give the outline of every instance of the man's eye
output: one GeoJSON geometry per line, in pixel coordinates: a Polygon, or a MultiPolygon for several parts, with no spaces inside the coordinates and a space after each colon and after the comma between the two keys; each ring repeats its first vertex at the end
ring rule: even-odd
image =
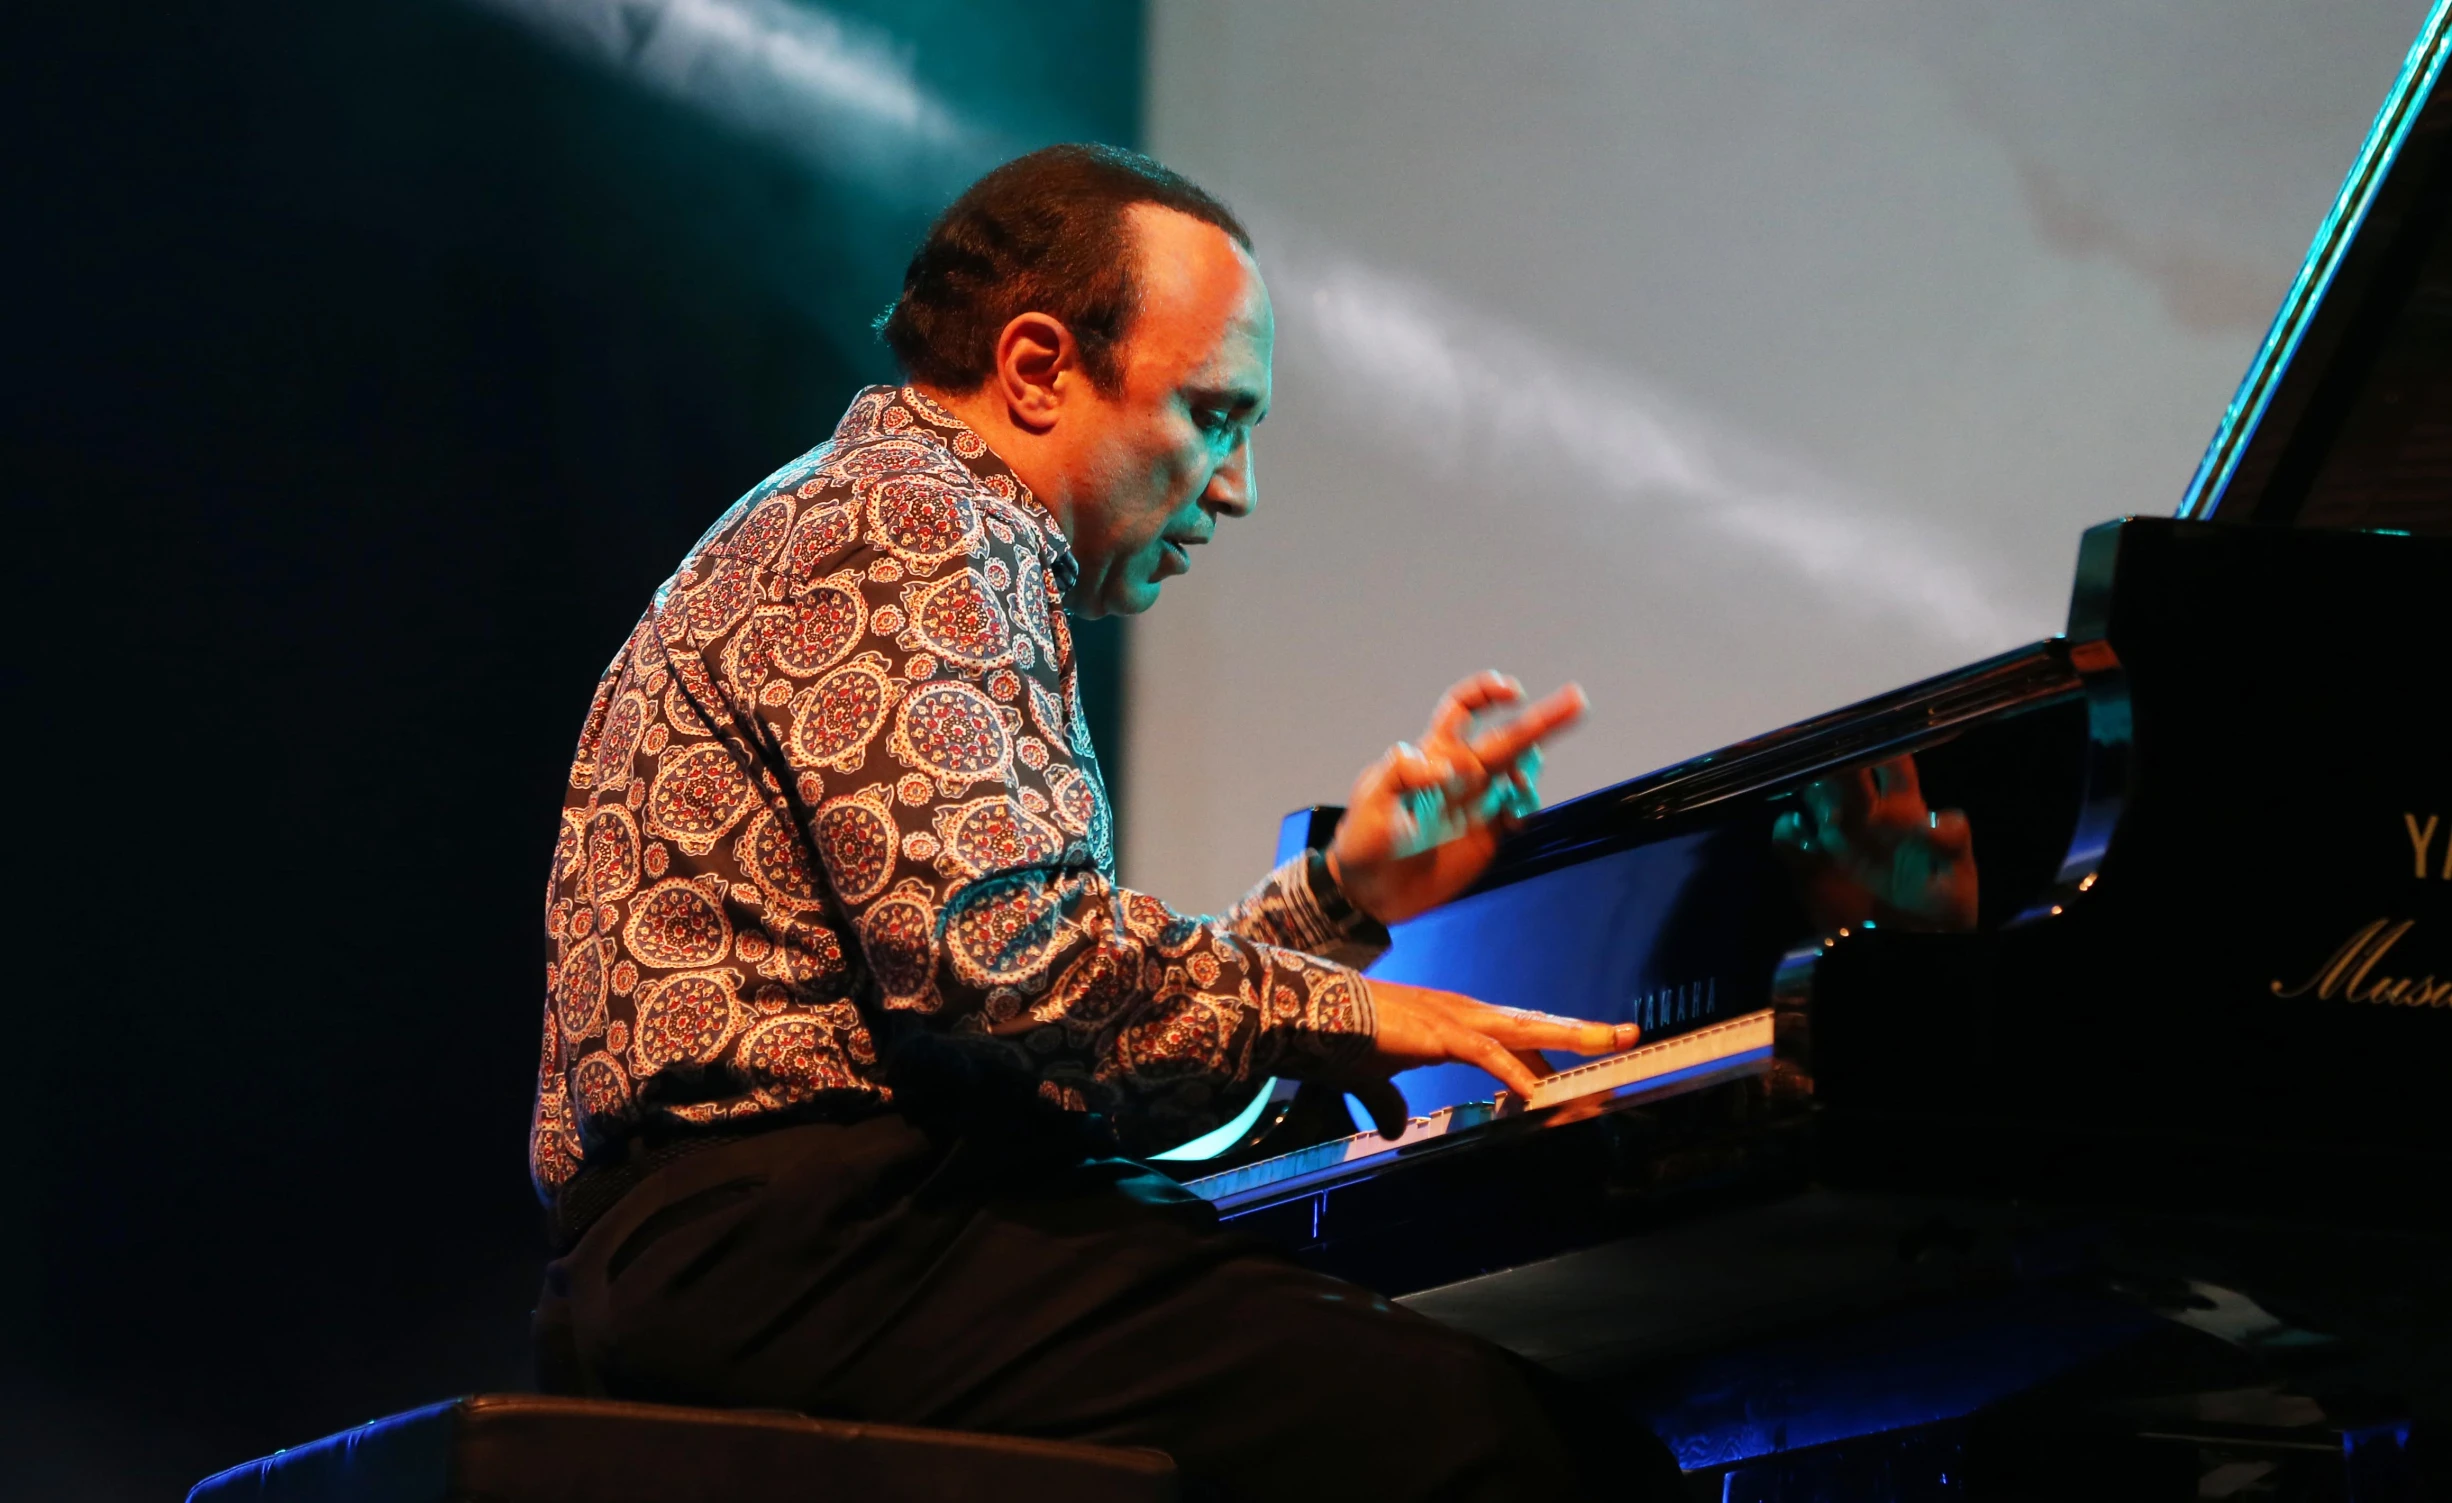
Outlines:
{"type": "Polygon", "coordinates": [[[1215,434],[1224,431],[1230,424],[1231,420],[1229,415],[1225,410],[1216,408],[1197,409],[1194,415],[1197,425],[1205,432],[1215,434]]]}

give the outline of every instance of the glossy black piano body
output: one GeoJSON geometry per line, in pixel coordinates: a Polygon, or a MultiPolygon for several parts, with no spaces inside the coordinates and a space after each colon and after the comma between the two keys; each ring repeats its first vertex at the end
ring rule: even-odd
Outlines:
{"type": "MultiPolygon", "coordinates": [[[[1446,1109],[1397,1148],[1354,1133],[1338,1102],[1284,1089],[1242,1143],[1179,1172],[1245,1230],[1568,1371],[1615,1378],[1691,1467],[1719,1467],[1730,1496],[1908,1496],[1914,1488],[1831,1483],[1851,1466],[1931,1476],[2094,1456],[2086,1476],[2160,1477],[2137,1496],[2190,1496],[2231,1444],[2281,1481],[2262,1496],[2418,1497],[2409,1450],[2452,1400],[2452,733],[2452,92],[2438,86],[2452,43],[2452,6],[2439,2],[2176,517],[2105,524],[2083,538],[2065,635],[1553,808],[1530,820],[1473,894],[1400,930],[1378,973],[1555,1011],[1642,1022],[1654,1040],[1768,1018],[1768,1047],[1568,1105],[1510,1113],[1460,1069],[1401,1077],[1417,1112],[1446,1109]],[[1773,826],[1815,781],[1906,756],[1933,807],[1967,812],[1982,893],[1973,926],[1829,925],[1802,896],[1773,826]]],[[[1320,839],[1335,811],[1314,811],[1291,828],[1320,839]]]]}
{"type": "MultiPolygon", "coordinates": [[[[1239,1184],[1206,1183],[1228,1215],[1276,1233],[1324,1264],[1401,1293],[1574,1245],[1663,1214],[1666,1200],[1806,1183],[2446,1225],[2452,1161],[2452,881],[2440,869],[2452,830],[2452,757],[2426,719],[2452,661],[2452,540],[2134,518],[2085,538],[2068,635],[1541,813],[1465,900],[1400,930],[1378,972],[1675,1035],[1775,1003],[1784,1010],[1777,1056],[1739,1079],[1560,1126],[1519,1118],[1295,1183],[1254,1163],[1239,1184]],[[1777,813],[1817,776],[1912,754],[1930,803],[1966,810],[1975,830],[1984,904],[1974,932],[1814,932],[1770,840],[1777,813]]],[[[1456,1069],[1402,1077],[1417,1111],[1458,1101],[1474,1080],[1456,1069]]]]}

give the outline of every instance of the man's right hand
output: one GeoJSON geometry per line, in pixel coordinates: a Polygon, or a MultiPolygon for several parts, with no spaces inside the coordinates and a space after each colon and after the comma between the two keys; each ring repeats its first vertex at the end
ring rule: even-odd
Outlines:
{"type": "Polygon", "coordinates": [[[1479,718],[1523,704],[1522,686],[1503,674],[1488,671],[1458,683],[1441,699],[1420,748],[1400,743],[1359,777],[1326,855],[1331,875],[1354,905],[1383,924],[1394,925],[1447,902],[1470,886],[1490,864],[1502,838],[1539,804],[1537,785],[1544,741],[1575,724],[1586,706],[1582,690],[1571,684],[1522,710],[1506,723],[1477,729],[1479,718]]]}
{"type": "Polygon", "coordinates": [[[1394,1140],[1404,1132],[1409,1115],[1402,1093],[1389,1077],[1400,1071],[1430,1064],[1457,1062],[1480,1067],[1518,1094],[1530,1092],[1540,1077],[1553,1072],[1535,1050],[1558,1050],[1591,1055],[1632,1048],[1641,1032],[1632,1022],[1613,1025],[1489,1005],[1458,994],[1374,979],[1369,984],[1377,1021],[1371,1054],[1337,1078],[1325,1081],[1348,1092],[1363,1104],[1383,1138],[1394,1140]]]}

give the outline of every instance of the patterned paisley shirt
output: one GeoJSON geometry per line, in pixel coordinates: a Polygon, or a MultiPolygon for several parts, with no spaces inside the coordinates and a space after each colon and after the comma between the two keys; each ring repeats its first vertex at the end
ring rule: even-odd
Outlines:
{"type": "Polygon", "coordinates": [[[1056,523],[968,427],[909,387],[864,390],[832,437],[735,503],[660,590],[596,689],[572,767],[548,891],[547,1003],[531,1147],[531,1176],[547,1197],[609,1146],[651,1125],[708,1127],[861,1111],[892,1098],[881,1060],[922,1029],[983,1053],[1063,1108],[1107,1113],[1126,1145],[1155,1150],[1216,1125],[1263,1076],[1332,1066],[1358,1052],[1374,1029],[1368,985],[1349,968],[1320,958],[1370,927],[1335,893],[1316,852],[1285,864],[1224,918],[1187,917],[1114,883],[1110,808],[1082,716],[1063,596],[1078,568],[1056,523]]]}

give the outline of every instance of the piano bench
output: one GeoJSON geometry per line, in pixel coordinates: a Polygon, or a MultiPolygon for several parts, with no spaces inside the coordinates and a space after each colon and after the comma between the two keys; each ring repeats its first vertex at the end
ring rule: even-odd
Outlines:
{"type": "Polygon", "coordinates": [[[1177,1497],[1177,1469],[1161,1452],[820,1419],[776,1411],[729,1411],[523,1394],[489,1394],[454,1399],[374,1421],[219,1473],[193,1487],[187,1503],[826,1503],[942,1503],[983,1498],[1091,1503],[1169,1503],[1177,1497]]]}

